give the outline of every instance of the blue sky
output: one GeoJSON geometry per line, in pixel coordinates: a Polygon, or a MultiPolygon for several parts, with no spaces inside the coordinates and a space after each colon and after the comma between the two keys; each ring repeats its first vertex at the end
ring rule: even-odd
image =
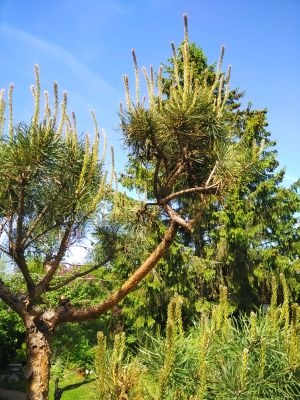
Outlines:
{"type": "Polygon", "coordinates": [[[287,168],[286,184],[299,177],[300,121],[300,76],[299,72],[300,56],[300,0],[294,0],[185,0],[84,0],[0,0],[0,87],[7,88],[10,82],[15,82],[15,108],[16,120],[29,120],[32,107],[32,101],[29,87],[33,80],[33,67],[35,63],[40,64],[42,88],[51,90],[53,80],[57,81],[61,90],[67,90],[69,97],[69,109],[76,112],[79,128],[83,131],[92,131],[89,109],[94,109],[101,127],[106,130],[109,141],[115,147],[118,170],[123,167],[125,158],[121,145],[117,113],[119,104],[123,99],[123,88],[122,77],[124,73],[132,76],[131,48],[135,48],[140,66],[153,64],[155,69],[170,56],[170,44],[173,40],[177,45],[181,42],[183,34],[183,12],[189,15],[190,40],[199,44],[204,50],[210,63],[216,62],[221,44],[226,46],[225,66],[232,64],[232,85],[246,91],[245,100],[252,102],[255,108],[269,108],[269,128],[277,144],[280,163],[287,168]]]}

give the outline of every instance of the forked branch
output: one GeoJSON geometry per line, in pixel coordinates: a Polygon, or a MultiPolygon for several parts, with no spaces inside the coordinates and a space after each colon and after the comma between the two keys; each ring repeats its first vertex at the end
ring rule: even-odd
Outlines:
{"type": "Polygon", "coordinates": [[[55,256],[54,260],[50,261],[49,264],[49,269],[45,276],[44,277],[38,284],[36,288],[36,296],[38,296],[47,290],[49,285],[63,258],[68,247],[69,240],[72,227],[72,222],[70,222],[65,231],[61,241],[59,249],[56,256],[55,256]]]}

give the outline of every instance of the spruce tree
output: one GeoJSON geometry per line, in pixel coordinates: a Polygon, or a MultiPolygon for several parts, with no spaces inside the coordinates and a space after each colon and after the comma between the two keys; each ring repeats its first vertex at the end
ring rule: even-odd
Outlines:
{"type": "MultiPolygon", "coordinates": [[[[228,190],[222,192],[222,196],[212,195],[201,202],[201,217],[194,226],[192,233],[182,228],[172,247],[160,263],[160,268],[148,277],[140,292],[136,293],[127,300],[124,319],[128,324],[136,327],[151,326],[155,321],[165,327],[165,318],[168,302],[176,292],[188,298],[184,311],[186,323],[195,317],[195,311],[205,310],[208,306],[207,300],[212,301],[217,300],[219,284],[226,284],[230,289],[230,301],[236,308],[246,310],[269,302],[271,275],[285,273],[290,286],[293,301],[299,301],[299,231],[297,214],[300,206],[299,183],[295,183],[289,188],[283,185],[285,171],[279,168],[277,157],[276,145],[267,129],[267,113],[265,109],[255,110],[250,103],[244,108],[241,104],[243,93],[238,89],[229,89],[224,110],[226,117],[234,126],[234,134],[250,155],[258,147],[262,149],[259,159],[250,174],[240,176],[228,190]]],[[[211,89],[216,102],[220,91],[214,86],[218,68],[208,64],[202,49],[193,43],[189,43],[189,58],[192,70],[192,80],[206,83],[211,89]]],[[[161,86],[164,99],[169,99],[172,85],[174,81],[183,88],[184,84],[184,41],[175,53],[173,45],[173,56],[160,72],[161,86]]],[[[150,171],[154,169],[153,164],[131,163],[122,178],[122,183],[131,189],[135,186],[136,190],[149,193],[152,184],[150,171]]],[[[161,214],[160,223],[153,224],[153,230],[150,235],[153,239],[163,227],[165,217],[161,214]]],[[[138,251],[128,255],[130,262],[136,262],[142,256],[138,251]]],[[[185,207],[191,204],[181,202],[182,212],[185,216],[185,207]]],[[[223,83],[227,79],[223,73],[223,83]]],[[[222,93],[227,91],[223,86],[222,93]]]]}

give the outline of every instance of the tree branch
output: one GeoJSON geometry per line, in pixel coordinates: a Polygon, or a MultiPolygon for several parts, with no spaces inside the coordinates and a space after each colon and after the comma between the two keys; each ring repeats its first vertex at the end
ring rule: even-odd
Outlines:
{"type": "Polygon", "coordinates": [[[18,204],[18,212],[16,224],[16,234],[14,242],[13,227],[13,213],[10,217],[9,222],[9,231],[8,235],[9,241],[9,253],[10,257],[14,260],[22,274],[26,283],[29,297],[32,299],[34,296],[35,289],[35,285],[31,276],[29,272],[28,267],[24,254],[24,249],[21,244],[22,240],[23,229],[24,215],[25,189],[25,184],[22,179],[20,182],[21,187],[20,190],[20,196],[18,204]]]}
{"type": "Polygon", "coordinates": [[[218,161],[216,161],[215,165],[210,174],[205,184],[205,187],[207,187],[207,184],[208,186],[215,172],[218,165],[218,161]]]}
{"type": "Polygon", "coordinates": [[[8,230],[7,234],[9,242],[8,244],[9,246],[9,253],[12,258],[13,258],[14,252],[13,232],[13,214],[11,214],[8,219],[8,230]]]}
{"type": "Polygon", "coordinates": [[[184,189],[180,191],[173,193],[169,195],[164,198],[159,200],[159,204],[163,204],[167,203],[172,200],[185,195],[192,193],[197,193],[206,192],[210,190],[214,189],[218,187],[220,183],[220,181],[216,182],[216,183],[209,186],[194,187],[192,188],[184,189]]]}
{"type": "MultiPolygon", "coordinates": [[[[63,188],[64,188],[65,182],[64,182],[56,193],[51,197],[49,201],[42,210],[32,222],[24,238],[23,237],[22,245],[25,246],[26,242],[38,224],[44,216],[48,210],[51,205],[52,208],[54,204],[57,200],[63,188]]],[[[55,224],[55,225],[47,229],[43,234],[55,228],[59,224],[55,224]]],[[[36,237],[32,239],[26,247],[32,243],[38,236],[36,236],[36,237]]]]}
{"type": "Polygon", "coordinates": [[[28,266],[24,255],[24,251],[22,249],[20,250],[18,249],[12,256],[13,260],[15,261],[23,276],[27,286],[28,294],[30,299],[33,299],[35,295],[35,284],[32,278],[28,269],[28,266]]]}
{"type": "Polygon", "coordinates": [[[25,311],[23,303],[20,300],[15,294],[10,291],[8,287],[4,284],[3,280],[0,277],[0,298],[14,310],[18,315],[22,317],[23,316],[25,311]]]}
{"type": "Polygon", "coordinates": [[[191,232],[192,228],[192,225],[190,221],[186,221],[169,205],[167,203],[164,207],[165,210],[169,216],[172,221],[174,221],[182,227],[189,232],[191,232]]]}
{"type": "Polygon", "coordinates": [[[0,245],[0,251],[1,251],[6,254],[6,255],[11,256],[11,254],[9,250],[8,250],[4,247],[0,245]]]}
{"type": "Polygon", "coordinates": [[[25,192],[25,184],[23,180],[24,179],[21,179],[20,184],[21,186],[20,191],[20,195],[18,205],[17,225],[16,230],[16,235],[15,250],[17,253],[20,249],[21,251],[21,246],[23,230],[24,212],[25,192]]]}
{"type": "Polygon", "coordinates": [[[158,178],[159,170],[161,162],[160,158],[159,160],[158,158],[155,167],[153,182],[153,190],[155,198],[158,198],[158,178]]]}
{"type": "Polygon", "coordinates": [[[15,182],[19,182],[19,179],[18,178],[11,175],[5,172],[1,171],[1,174],[5,177],[6,177],[15,182]]]}
{"type": "Polygon", "coordinates": [[[6,232],[5,227],[6,223],[7,225],[8,219],[9,218],[4,218],[4,220],[0,225],[0,236],[2,235],[3,231],[6,232]]]}
{"type": "Polygon", "coordinates": [[[49,268],[48,272],[46,274],[42,280],[37,284],[36,289],[36,296],[38,296],[47,290],[48,286],[52,279],[60,263],[64,256],[67,249],[73,222],[70,222],[65,231],[63,237],[61,241],[60,246],[55,258],[47,264],[49,268]]]}
{"type": "Polygon", "coordinates": [[[60,288],[65,286],[75,280],[80,277],[82,277],[98,269],[106,264],[110,261],[111,261],[111,257],[107,257],[107,259],[106,259],[100,264],[95,265],[86,270],[75,274],[66,279],[62,282],[54,286],[48,288],[47,291],[54,291],[60,289],[60,288]]]}
{"type": "Polygon", "coordinates": [[[46,229],[32,238],[24,247],[25,249],[27,248],[38,239],[43,236],[47,233],[56,228],[62,225],[60,222],[56,222],[56,223],[46,229]]]}
{"type": "Polygon", "coordinates": [[[183,162],[182,160],[177,166],[170,174],[167,179],[165,187],[170,191],[173,186],[173,185],[176,181],[177,178],[180,174],[184,168],[185,164],[184,160],[183,162]]]}
{"type": "Polygon", "coordinates": [[[55,325],[64,322],[76,322],[98,317],[107,311],[111,309],[123,299],[127,295],[136,288],[141,281],[156,265],[170,247],[178,230],[178,224],[174,221],[172,221],[162,240],[145,261],[128,279],[119,289],[100,304],[86,309],[77,309],[65,307],[60,307],[56,318],[55,325]]]}
{"type": "Polygon", "coordinates": [[[47,204],[36,218],[32,223],[27,232],[25,236],[22,241],[22,245],[25,246],[26,242],[27,241],[34,230],[45,214],[49,208],[49,206],[53,204],[52,201],[47,204]]]}

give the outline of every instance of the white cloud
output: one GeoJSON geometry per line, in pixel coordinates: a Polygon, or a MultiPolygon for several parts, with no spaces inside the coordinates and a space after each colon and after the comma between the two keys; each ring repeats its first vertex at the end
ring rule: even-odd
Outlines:
{"type": "Polygon", "coordinates": [[[53,63],[59,63],[61,68],[67,68],[72,75],[76,78],[87,83],[92,83],[94,90],[99,90],[107,92],[115,89],[110,85],[96,73],[88,67],[80,62],[74,55],[64,48],[58,45],[44,39],[42,39],[27,32],[10,25],[4,24],[0,24],[0,35],[6,37],[11,43],[16,42],[20,46],[27,47],[29,54],[34,51],[46,57],[51,59],[53,63]]]}

